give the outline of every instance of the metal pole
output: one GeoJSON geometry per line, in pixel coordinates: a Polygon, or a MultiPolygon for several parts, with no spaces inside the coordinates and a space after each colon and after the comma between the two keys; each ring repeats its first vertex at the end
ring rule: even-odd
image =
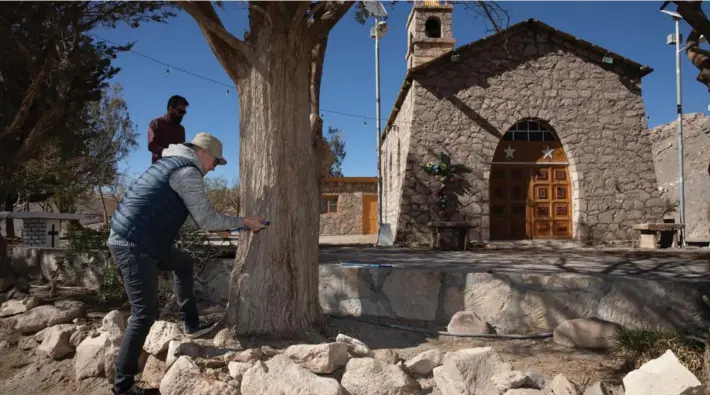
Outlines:
{"type": "Polygon", "coordinates": [[[377,184],[378,200],[378,239],[377,243],[379,246],[379,240],[382,224],[382,184],[381,161],[381,149],[380,145],[381,139],[381,126],[380,103],[380,81],[379,58],[379,36],[378,19],[375,17],[375,63],[376,85],[376,117],[377,139],[377,162],[378,180],[377,184]]]}
{"type": "Polygon", "coordinates": [[[679,198],[680,222],[684,227],[680,230],[681,246],[686,246],[685,217],[685,199],[684,176],[684,140],[682,118],[682,99],[681,76],[681,53],[680,44],[681,39],[680,32],[680,22],[679,18],[674,18],[675,23],[676,47],[676,74],[677,96],[677,117],[678,139],[679,182],[679,198]]]}

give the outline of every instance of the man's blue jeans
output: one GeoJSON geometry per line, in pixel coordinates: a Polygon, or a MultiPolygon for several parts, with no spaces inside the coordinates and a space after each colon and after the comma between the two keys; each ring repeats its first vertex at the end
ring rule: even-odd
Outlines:
{"type": "Polygon", "coordinates": [[[157,318],[158,310],[158,279],[160,271],[173,271],[174,283],[181,317],[187,326],[196,326],[200,322],[193,290],[193,261],[189,253],[173,248],[166,259],[160,262],[141,252],[136,248],[116,246],[109,246],[112,257],[123,279],[124,286],[131,305],[131,316],[116,359],[116,371],[114,389],[119,393],[128,391],[134,384],[134,377],[138,372],[138,363],[144,343],[152,325],[157,318]]]}

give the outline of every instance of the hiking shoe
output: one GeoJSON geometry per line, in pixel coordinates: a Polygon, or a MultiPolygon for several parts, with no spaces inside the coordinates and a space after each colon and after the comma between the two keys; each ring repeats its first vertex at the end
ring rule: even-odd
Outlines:
{"type": "Polygon", "coordinates": [[[116,395],[160,395],[159,389],[155,388],[142,388],[135,385],[127,392],[118,392],[114,389],[112,389],[112,393],[116,395]]]}
{"type": "Polygon", "coordinates": [[[210,332],[218,326],[220,322],[219,320],[214,321],[210,320],[206,320],[204,321],[200,321],[198,325],[194,326],[185,324],[184,327],[184,331],[185,335],[189,338],[195,338],[200,337],[210,332]]]}

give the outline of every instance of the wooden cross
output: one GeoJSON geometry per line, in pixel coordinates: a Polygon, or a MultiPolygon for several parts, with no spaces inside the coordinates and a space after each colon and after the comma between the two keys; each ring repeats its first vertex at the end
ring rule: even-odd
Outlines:
{"type": "Polygon", "coordinates": [[[55,247],[55,236],[59,235],[59,232],[55,230],[55,226],[56,225],[52,224],[52,230],[46,233],[51,236],[51,247],[55,247]]]}

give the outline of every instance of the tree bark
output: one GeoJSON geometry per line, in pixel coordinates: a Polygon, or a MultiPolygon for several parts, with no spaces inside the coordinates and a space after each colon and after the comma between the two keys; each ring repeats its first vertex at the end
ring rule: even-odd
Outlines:
{"type": "Polygon", "coordinates": [[[98,189],[99,194],[101,203],[102,205],[103,214],[104,226],[108,226],[109,222],[109,218],[106,204],[104,195],[101,186],[99,186],[98,189]]]}
{"type": "MultiPolygon", "coordinates": [[[[240,102],[240,211],[242,215],[261,215],[272,224],[259,234],[245,233],[241,235],[231,279],[229,303],[225,319],[240,334],[300,337],[320,325],[322,314],[318,298],[318,272],[319,200],[317,168],[318,160],[309,122],[309,90],[310,42],[305,25],[288,31],[272,13],[272,24],[261,25],[258,30],[252,29],[248,43],[259,65],[269,65],[267,70],[251,66],[246,71],[246,75],[237,82],[240,102]]],[[[269,3],[266,7],[276,7],[282,4],[269,3]]]]}
{"type": "Polygon", "coordinates": [[[706,50],[701,49],[699,41],[700,35],[703,35],[710,40],[710,21],[702,9],[701,5],[703,1],[674,1],[677,6],[677,11],[682,17],[692,28],[686,42],[686,54],[693,65],[700,71],[695,80],[705,85],[710,92],[710,52],[706,50]]]}
{"type": "MultiPolygon", "coordinates": [[[[14,226],[14,219],[10,218],[5,218],[5,226],[7,238],[12,238],[16,237],[14,226]]],[[[4,211],[11,212],[14,210],[14,202],[9,195],[5,200],[4,205],[4,211]]]]}

